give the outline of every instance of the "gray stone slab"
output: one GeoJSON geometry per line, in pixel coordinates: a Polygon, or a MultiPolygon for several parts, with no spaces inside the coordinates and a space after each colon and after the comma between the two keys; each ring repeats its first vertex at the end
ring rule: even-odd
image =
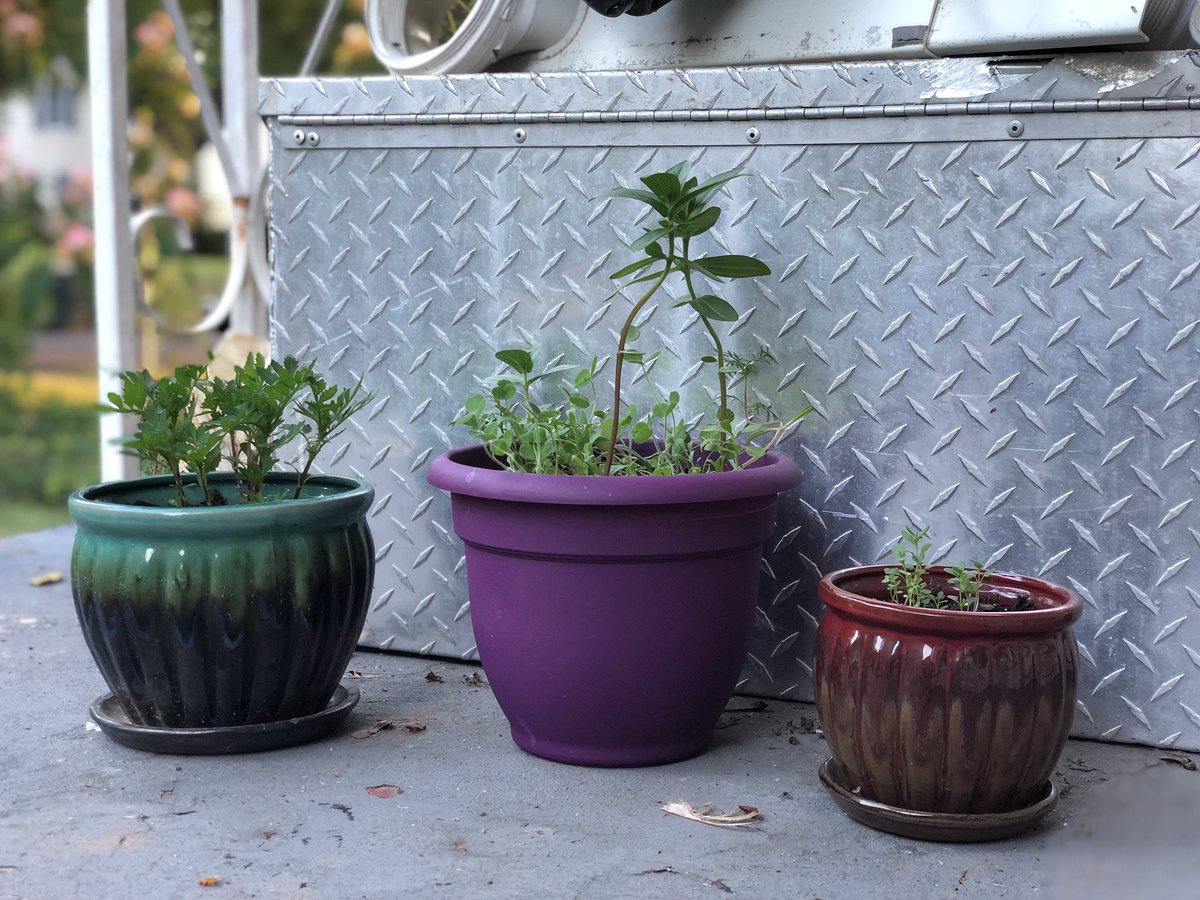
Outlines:
{"type": "Polygon", "coordinates": [[[69,573],[70,527],[0,541],[0,711],[6,725],[0,756],[0,897],[451,897],[774,897],[865,898],[874,897],[1189,896],[1200,878],[1200,865],[1189,847],[1200,807],[1200,774],[1162,760],[1163,750],[1071,741],[1057,777],[1065,797],[1040,828],[1022,838],[991,845],[959,846],[922,843],[875,833],[844,818],[816,782],[815,769],[825,754],[824,740],[805,726],[815,716],[812,706],[771,700],[764,711],[727,714],[710,753],[682,764],[635,770],[596,770],[557,765],[524,754],[513,745],[489,690],[466,681],[480,671],[470,665],[393,654],[357,653],[351,664],[364,698],[343,732],[305,747],[241,757],[158,756],[123,748],[87,726],[87,706],[104,688],[75,623],[68,582],[33,588],[28,579],[49,570],[69,573]],[[664,815],[658,805],[675,799],[759,807],[765,820],[750,830],[722,830],[664,815]],[[351,735],[383,719],[417,719],[425,731],[385,730],[361,740],[351,735]],[[370,795],[367,788],[392,784],[402,791],[389,800],[370,795]],[[206,875],[221,878],[217,889],[198,886],[206,875]]]}

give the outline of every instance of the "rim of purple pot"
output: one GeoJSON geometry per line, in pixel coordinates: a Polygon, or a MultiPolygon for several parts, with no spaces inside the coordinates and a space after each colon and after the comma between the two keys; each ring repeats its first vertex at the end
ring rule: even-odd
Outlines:
{"type": "MultiPolygon", "coordinates": [[[[878,565],[843,569],[826,574],[819,583],[818,594],[825,605],[866,622],[908,631],[927,630],[955,634],[986,632],[990,634],[1056,631],[1068,627],[1082,616],[1083,600],[1074,590],[1033,577],[1004,572],[992,573],[985,582],[987,586],[1026,593],[1037,609],[1026,611],[998,611],[994,612],[917,608],[864,596],[853,589],[868,584],[878,587],[882,593],[882,575],[889,566],[878,565]]],[[[947,575],[945,566],[931,566],[929,572],[935,575],[947,575]]]]}
{"type": "Polygon", "coordinates": [[[769,452],[743,469],[688,475],[606,476],[602,475],[550,475],[512,472],[500,469],[490,458],[481,444],[451,450],[434,460],[427,473],[427,481],[435,487],[459,494],[489,499],[551,504],[580,505],[640,505],[707,502],[774,495],[799,485],[801,478],[800,470],[791,458],[781,453],[769,452]]]}

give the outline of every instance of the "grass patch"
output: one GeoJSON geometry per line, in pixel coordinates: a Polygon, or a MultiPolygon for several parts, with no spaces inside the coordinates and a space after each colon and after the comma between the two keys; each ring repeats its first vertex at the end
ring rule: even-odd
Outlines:
{"type": "Polygon", "coordinates": [[[99,432],[98,415],[92,408],[94,387],[86,403],[67,401],[57,392],[30,389],[31,382],[9,375],[0,384],[0,535],[37,530],[67,521],[65,499],[75,489],[98,481],[99,476],[99,432]]]}
{"type": "Polygon", "coordinates": [[[69,523],[70,519],[65,502],[57,507],[39,503],[13,502],[0,502],[0,539],[12,536],[41,530],[69,523]]]}
{"type": "MultiPolygon", "coordinates": [[[[20,398],[20,402],[25,406],[53,403],[74,407],[89,407],[99,401],[97,377],[95,373],[81,374],[65,372],[45,372],[17,373],[0,371],[0,394],[5,392],[20,398]]],[[[0,414],[6,408],[0,400],[0,414]]]]}

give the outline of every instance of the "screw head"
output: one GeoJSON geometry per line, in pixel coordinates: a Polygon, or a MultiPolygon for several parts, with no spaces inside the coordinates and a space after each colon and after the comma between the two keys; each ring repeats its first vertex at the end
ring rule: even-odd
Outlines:
{"type": "Polygon", "coordinates": [[[513,135],[515,142],[520,143],[524,143],[527,136],[525,129],[521,128],[515,128],[513,135]]]}
{"type": "Polygon", "coordinates": [[[297,129],[293,134],[293,140],[296,145],[303,145],[307,136],[304,131],[297,129]]]}
{"type": "Polygon", "coordinates": [[[759,129],[752,127],[747,130],[746,137],[747,141],[753,144],[758,142],[761,136],[759,130],[759,129]]]}
{"type": "Polygon", "coordinates": [[[306,136],[306,142],[308,146],[316,147],[320,141],[319,135],[314,131],[309,131],[306,136]]]}
{"type": "Polygon", "coordinates": [[[1024,126],[1020,120],[1011,120],[1007,127],[1007,133],[1012,137],[1019,137],[1023,134],[1024,126]]]}

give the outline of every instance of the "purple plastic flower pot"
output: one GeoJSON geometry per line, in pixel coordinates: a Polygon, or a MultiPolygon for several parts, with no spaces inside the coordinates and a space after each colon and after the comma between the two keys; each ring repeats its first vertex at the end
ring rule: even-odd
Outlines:
{"type": "Polygon", "coordinates": [[[657,476],[551,476],[499,471],[479,445],[441,455],[429,468],[428,482],[452,493],[454,530],[465,543],[472,623],[481,661],[517,744],[532,754],[567,763],[608,766],[650,765],[684,759],[704,751],[743,666],[754,616],[762,545],[773,531],[777,493],[799,484],[800,472],[788,457],[770,453],[745,470],[697,475],[657,476]]]}

